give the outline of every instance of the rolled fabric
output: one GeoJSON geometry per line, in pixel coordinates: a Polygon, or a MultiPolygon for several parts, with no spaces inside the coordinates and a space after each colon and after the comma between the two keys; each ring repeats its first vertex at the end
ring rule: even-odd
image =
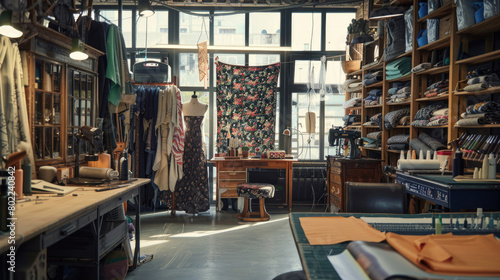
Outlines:
{"type": "Polygon", "coordinates": [[[466,113],[468,114],[472,114],[483,113],[500,111],[500,104],[497,103],[493,101],[485,101],[487,102],[482,102],[468,106],[466,109],[466,113]]]}
{"type": "Polygon", "coordinates": [[[439,109],[433,112],[432,115],[435,116],[439,116],[443,115],[448,116],[449,110],[448,108],[442,108],[444,109],[439,109]]]}
{"type": "Polygon", "coordinates": [[[430,127],[433,126],[440,126],[447,125],[448,123],[448,119],[437,119],[433,120],[430,120],[428,124],[426,126],[430,127]]]}
{"type": "Polygon", "coordinates": [[[388,149],[391,150],[408,150],[408,144],[401,143],[399,144],[394,144],[388,145],[388,149]]]}
{"type": "Polygon", "coordinates": [[[370,139],[376,140],[381,139],[382,133],[383,132],[379,131],[377,132],[372,132],[367,134],[366,137],[370,139]]]}
{"type": "MultiPolygon", "coordinates": [[[[446,146],[432,137],[425,133],[421,133],[418,137],[423,143],[429,147],[434,151],[445,149],[446,149],[446,146]]],[[[427,151],[424,152],[427,153],[427,151]]]]}
{"type": "Polygon", "coordinates": [[[80,167],[80,177],[88,178],[105,179],[110,180],[117,179],[118,177],[118,172],[110,168],[86,167],[85,165],[84,167],[80,167]]]}
{"type": "Polygon", "coordinates": [[[411,140],[409,144],[412,149],[416,151],[417,154],[420,154],[420,150],[421,152],[422,150],[423,154],[426,154],[428,150],[433,150],[418,138],[415,138],[411,140]]]}
{"type": "Polygon", "coordinates": [[[440,161],[436,160],[428,160],[430,159],[423,160],[403,159],[405,160],[400,159],[397,164],[397,168],[401,170],[439,170],[440,168],[440,161]]]}

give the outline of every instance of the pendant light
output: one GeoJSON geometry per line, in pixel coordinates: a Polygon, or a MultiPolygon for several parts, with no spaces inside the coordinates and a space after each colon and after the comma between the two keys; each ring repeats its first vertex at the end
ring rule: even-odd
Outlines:
{"type": "Polygon", "coordinates": [[[4,10],[0,15],[0,35],[2,35],[11,38],[17,38],[21,37],[24,33],[19,29],[21,28],[16,28],[16,26],[13,22],[12,20],[13,16],[13,12],[12,11],[4,10]]]}
{"type": "Polygon", "coordinates": [[[79,61],[84,60],[88,58],[88,54],[85,52],[85,48],[83,43],[77,36],[72,38],[72,51],[69,56],[73,59],[79,61]]]}
{"type": "Polygon", "coordinates": [[[370,19],[381,19],[400,16],[403,16],[405,10],[401,7],[393,6],[390,5],[390,0],[384,0],[382,8],[374,10],[370,13],[370,19]]]}
{"type": "Polygon", "coordinates": [[[153,15],[154,15],[155,12],[154,11],[149,0],[138,0],[138,4],[139,16],[144,17],[149,17],[153,15]]]}

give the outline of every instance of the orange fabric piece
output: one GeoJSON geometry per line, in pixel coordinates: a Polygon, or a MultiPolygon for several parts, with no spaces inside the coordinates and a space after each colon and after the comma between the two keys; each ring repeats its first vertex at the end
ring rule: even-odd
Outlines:
{"type": "Polygon", "coordinates": [[[385,240],[385,234],[375,229],[362,220],[352,217],[344,218],[346,217],[301,217],[300,220],[301,225],[308,240],[311,245],[326,245],[337,244],[342,242],[359,240],[371,242],[380,242],[385,240]]]}
{"type": "Polygon", "coordinates": [[[422,236],[404,235],[400,235],[393,233],[386,233],[387,242],[396,250],[405,257],[423,269],[429,272],[445,274],[458,275],[494,276],[500,275],[500,241],[495,238],[493,234],[485,235],[478,235],[456,236],[451,234],[422,236]]]}

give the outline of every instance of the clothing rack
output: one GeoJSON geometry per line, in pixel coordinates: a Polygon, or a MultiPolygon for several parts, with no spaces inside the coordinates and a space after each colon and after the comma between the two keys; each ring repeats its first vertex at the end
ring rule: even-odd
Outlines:
{"type": "MultiPolygon", "coordinates": [[[[135,86],[142,86],[159,87],[176,86],[177,86],[177,76],[173,76],[172,81],[171,83],[146,83],[132,82],[132,85],[135,86]]],[[[171,216],[174,217],[176,216],[176,207],[175,196],[175,192],[176,191],[172,192],[172,203],[171,216]]],[[[140,205],[136,206],[139,207],[140,207],[140,205]]]]}

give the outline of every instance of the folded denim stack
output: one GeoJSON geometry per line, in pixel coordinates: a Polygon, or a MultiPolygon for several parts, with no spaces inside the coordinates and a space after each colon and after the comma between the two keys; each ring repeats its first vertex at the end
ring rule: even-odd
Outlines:
{"type": "Polygon", "coordinates": [[[380,100],[382,95],[382,90],[380,89],[372,89],[368,94],[367,98],[364,99],[364,102],[365,106],[370,106],[377,105],[381,104],[380,100]]]}
{"type": "Polygon", "coordinates": [[[457,121],[456,125],[463,126],[469,126],[489,124],[495,124],[500,123],[500,104],[493,101],[487,101],[472,105],[471,105],[466,108],[466,112],[461,115],[462,119],[457,121]]]}
{"type": "Polygon", "coordinates": [[[435,83],[434,83],[428,87],[427,88],[425,93],[424,91],[424,97],[430,98],[431,97],[439,96],[443,95],[448,94],[449,88],[449,82],[446,78],[446,80],[439,81],[435,83]]]}
{"type": "MultiPolygon", "coordinates": [[[[436,103],[428,105],[422,108],[418,111],[417,112],[411,125],[415,127],[423,127],[428,126],[429,122],[430,124],[430,119],[434,117],[433,113],[438,110],[446,107],[447,106],[443,103],[436,103]]],[[[437,120],[438,119],[433,119],[433,121],[437,120]]]]}
{"type": "Polygon", "coordinates": [[[356,97],[346,101],[343,105],[343,109],[347,109],[348,108],[361,106],[361,101],[362,99],[358,97],[356,97]]]}
{"type": "Polygon", "coordinates": [[[463,89],[466,91],[478,91],[486,89],[492,87],[496,87],[500,86],[500,80],[496,73],[492,74],[470,78],[467,82],[468,85],[463,89]]]}
{"type": "Polygon", "coordinates": [[[391,80],[399,78],[407,75],[411,73],[411,57],[402,57],[391,62],[386,65],[386,80],[391,80]]]}
{"type": "Polygon", "coordinates": [[[418,65],[413,68],[412,68],[411,72],[416,73],[418,73],[426,70],[431,68],[432,67],[431,63],[425,62],[426,63],[422,63],[418,65]]]}
{"type": "Polygon", "coordinates": [[[366,74],[363,78],[363,86],[366,86],[379,82],[383,80],[383,72],[381,71],[377,71],[375,72],[366,74]]]}
{"type": "Polygon", "coordinates": [[[384,120],[385,128],[389,129],[393,128],[397,126],[399,122],[399,120],[405,116],[409,116],[410,114],[410,109],[408,108],[398,110],[389,112],[384,116],[384,120]]]}
{"type": "Polygon", "coordinates": [[[376,132],[368,133],[366,136],[361,138],[365,141],[364,147],[369,148],[376,148],[381,147],[381,142],[382,132],[380,131],[376,132]]]}
{"type": "Polygon", "coordinates": [[[395,135],[389,138],[387,142],[389,151],[390,150],[408,150],[410,136],[405,134],[397,134],[399,135],[395,135]]]}

